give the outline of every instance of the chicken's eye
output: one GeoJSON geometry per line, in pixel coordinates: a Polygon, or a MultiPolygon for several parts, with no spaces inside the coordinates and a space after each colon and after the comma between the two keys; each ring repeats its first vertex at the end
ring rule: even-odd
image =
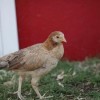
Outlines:
{"type": "Polygon", "coordinates": [[[56,36],[56,38],[59,38],[59,36],[56,36]]]}

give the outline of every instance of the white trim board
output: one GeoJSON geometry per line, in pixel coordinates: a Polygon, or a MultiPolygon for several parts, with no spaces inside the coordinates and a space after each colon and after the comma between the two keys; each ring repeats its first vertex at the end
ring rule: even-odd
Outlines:
{"type": "Polygon", "coordinates": [[[19,47],[18,44],[17,27],[16,20],[15,3],[15,0],[0,0],[0,51],[1,49],[0,54],[0,56],[3,55],[13,52],[18,50],[19,47]]]}
{"type": "Polygon", "coordinates": [[[2,48],[3,50],[2,39],[1,28],[1,21],[0,24],[0,57],[3,53],[3,51],[2,48]]]}

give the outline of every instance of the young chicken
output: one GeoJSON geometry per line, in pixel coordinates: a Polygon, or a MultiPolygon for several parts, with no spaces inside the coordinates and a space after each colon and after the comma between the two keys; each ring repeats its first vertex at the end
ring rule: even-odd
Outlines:
{"type": "Polygon", "coordinates": [[[31,83],[34,90],[39,98],[41,99],[46,98],[40,94],[38,87],[38,82],[41,77],[46,74],[50,71],[57,66],[58,62],[62,57],[64,53],[64,50],[62,42],[66,42],[66,40],[63,33],[59,31],[55,31],[53,32],[48,36],[47,40],[42,43],[36,44],[26,48],[10,54],[0,58],[0,69],[7,68],[5,69],[12,70],[18,72],[19,76],[19,82],[18,89],[17,93],[19,98],[22,100],[24,100],[23,96],[21,94],[21,90],[22,82],[25,76],[27,75],[31,75],[32,78],[31,83]]]}

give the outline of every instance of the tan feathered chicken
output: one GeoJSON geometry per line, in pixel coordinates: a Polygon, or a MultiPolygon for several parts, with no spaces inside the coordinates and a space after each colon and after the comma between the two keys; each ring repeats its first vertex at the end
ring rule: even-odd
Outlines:
{"type": "Polygon", "coordinates": [[[18,72],[19,76],[19,80],[18,91],[17,93],[19,98],[22,100],[24,100],[24,99],[21,94],[21,90],[22,82],[25,76],[29,74],[32,78],[31,83],[34,90],[39,98],[42,99],[46,97],[42,96],[41,95],[38,88],[38,82],[41,77],[46,74],[50,71],[57,66],[58,62],[62,57],[64,53],[64,50],[62,42],[66,42],[66,40],[63,33],[59,31],[55,31],[53,32],[48,36],[47,40],[42,43],[36,44],[26,48],[10,54],[0,58],[0,69],[5,68],[9,70],[12,70],[18,72]]]}

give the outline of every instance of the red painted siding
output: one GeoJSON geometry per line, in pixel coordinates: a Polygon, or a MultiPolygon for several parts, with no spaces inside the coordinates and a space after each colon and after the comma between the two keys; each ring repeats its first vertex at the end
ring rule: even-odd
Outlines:
{"type": "Polygon", "coordinates": [[[100,0],[52,0],[16,0],[16,7],[18,24],[19,40],[20,48],[23,48],[36,43],[44,41],[46,39],[50,32],[57,30],[64,32],[68,42],[67,44],[64,44],[65,48],[65,57],[72,60],[81,60],[88,56],[89,57],[94,56],[100,53],[100,0]]]}

